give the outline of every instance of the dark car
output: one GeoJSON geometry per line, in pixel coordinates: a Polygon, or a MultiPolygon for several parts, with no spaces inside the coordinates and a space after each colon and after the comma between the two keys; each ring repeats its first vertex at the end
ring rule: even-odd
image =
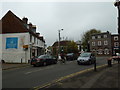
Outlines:
{"type": "Polygon", "coordinates": [[[56,64],[57,63],[57,59],[54,57],[50,55],[41,55],[39,56],[38,56],[34,58],[31,59],[31,65],[35,66],[39,66],[43,65],[44,66],[51,64],[56,64]]]}
{"type": "Polygon", "coordinates": [[[69,53],[67,54],[66,55],[66,60],[76,60],[77,59],[77,55],[73,53],[69,53]]]}
{"type": "Polygon", "coordinates": [[[93,64],[95,62],[96,58],[94,54],[95,53],[88,52],[84,52],[86,53],[81,53],[77,60],[77,62],[79,65],[82,64],[93,64]]]}

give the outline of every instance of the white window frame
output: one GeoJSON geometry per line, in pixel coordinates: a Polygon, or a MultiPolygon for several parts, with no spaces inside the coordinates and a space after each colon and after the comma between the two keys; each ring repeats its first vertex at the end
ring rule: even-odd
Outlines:
{"type": "Polygon", "coordinates": [[[102,44],[102,42],[100,41],[98,41],[98,46],[101,46],[102,44]]]}
{"type": "Polygon", "coordinates": [[[99,40],[101,37],[101,35],[98,35],[99,40]]]}
{"type": "Polygon", "coordinates": [[[118,36],[114,36],[114,41],[118,41],[118,36]]]}
{"type": "Polygon", "coordinates": [[[109,55],[109,49],[106,48],[104,51],[104,53],[105,55],[109,55]]]}
{"type": "Polygon", "coordinates": [[[95,39],[95,36],[92,36],[92,39],[95,39]]]}
{"type": "Polygon", "coordinates": [[[98,53],[99,55],[103,54],[103,50],[102,49],[98,49],[98,53]]]}
{"type": "Polygon", "coordinates": [[[114,42],[114,47],[119,47],[119,42],[114,42]]]}
{"type": "Polygon", "coordinates": [[[95,46],[95,42],[92,42],[92,46],[95,46]]]}
{"type": "Polygon", "coordinates": [[[104,42],[104,45],[108,45],[108,41],[106,39],[104,42]]]}
{"type": "Polygon", "coordinates": [[[109,36],[105,34],[104,37],[105,38],[107,38],[109,36]]]}

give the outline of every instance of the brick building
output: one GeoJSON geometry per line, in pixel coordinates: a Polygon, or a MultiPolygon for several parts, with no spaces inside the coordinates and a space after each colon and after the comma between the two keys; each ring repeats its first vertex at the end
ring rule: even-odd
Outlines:
{"type": "MultiPolygon", "coordinates": [[[[61,53],[63,49],[66,54],[67,50],[68,44],[70,41],[65,41],[67,40],[63,41],[60,41],[60,51],[61,53]]],[[[58,41],[56,41],[52,46],[52,50],[53,54],[57,56],[58,54],[58,41]]]]}
{"type": "Polygon", "coordinates": [[[98,55],[112,55],[112,51],[111,38],[111,32],[110,34],[107,30],[107,32],[96,34],[91,35],[90,44],[90,51],[94,52],[98,55]]]}
{"type": "Polygon", "coordinates": [[[112,47],[112,54],[115,55],[116,53],[120,53],[120,35],[116,34],[112,34],[114,35],[111,35],[112,47]]]}

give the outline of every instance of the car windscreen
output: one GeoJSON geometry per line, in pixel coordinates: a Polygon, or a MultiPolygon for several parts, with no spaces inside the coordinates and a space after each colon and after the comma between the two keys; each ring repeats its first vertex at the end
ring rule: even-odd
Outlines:
{"type": "Polygon", "coordinates": [[[80,57],[90,57],[91,53],[81,53],[80,57]]]}

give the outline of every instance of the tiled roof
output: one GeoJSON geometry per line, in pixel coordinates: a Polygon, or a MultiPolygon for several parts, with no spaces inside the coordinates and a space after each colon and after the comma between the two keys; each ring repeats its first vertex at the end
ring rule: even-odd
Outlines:
{"type": "Polygon", "coordinates": [[[23,21],[20,19],[14,14],[10,11],[8,11],[6,15],[2,18],[2,34],[9,33],[17,33],[28,32],[28,31],[23,24],[23,21]]]}
{"type": "MultiPolygon", "coordinates": [[[[69,44],[67,43],[71,41],[60,41],[60,45],[63,46],[65,46],[69,44]]],[[[55,42],[52,46],[58,46],[58,42],[59,41],[55,42]]]]}
{"type": "Polygon", "coordinates": [[[43,39],[43,36],[42,38],[38,35],[32,31],[27,29],[27,28],[25,24],[22,20],[9,10],[3,18],[1,19],[2,23],[2,32],[0,32],[0,34],[3,33],[1,34],[12,33],[20,33],[29,32],[31,34],[44,42],[46,41],[43,39]]]}

